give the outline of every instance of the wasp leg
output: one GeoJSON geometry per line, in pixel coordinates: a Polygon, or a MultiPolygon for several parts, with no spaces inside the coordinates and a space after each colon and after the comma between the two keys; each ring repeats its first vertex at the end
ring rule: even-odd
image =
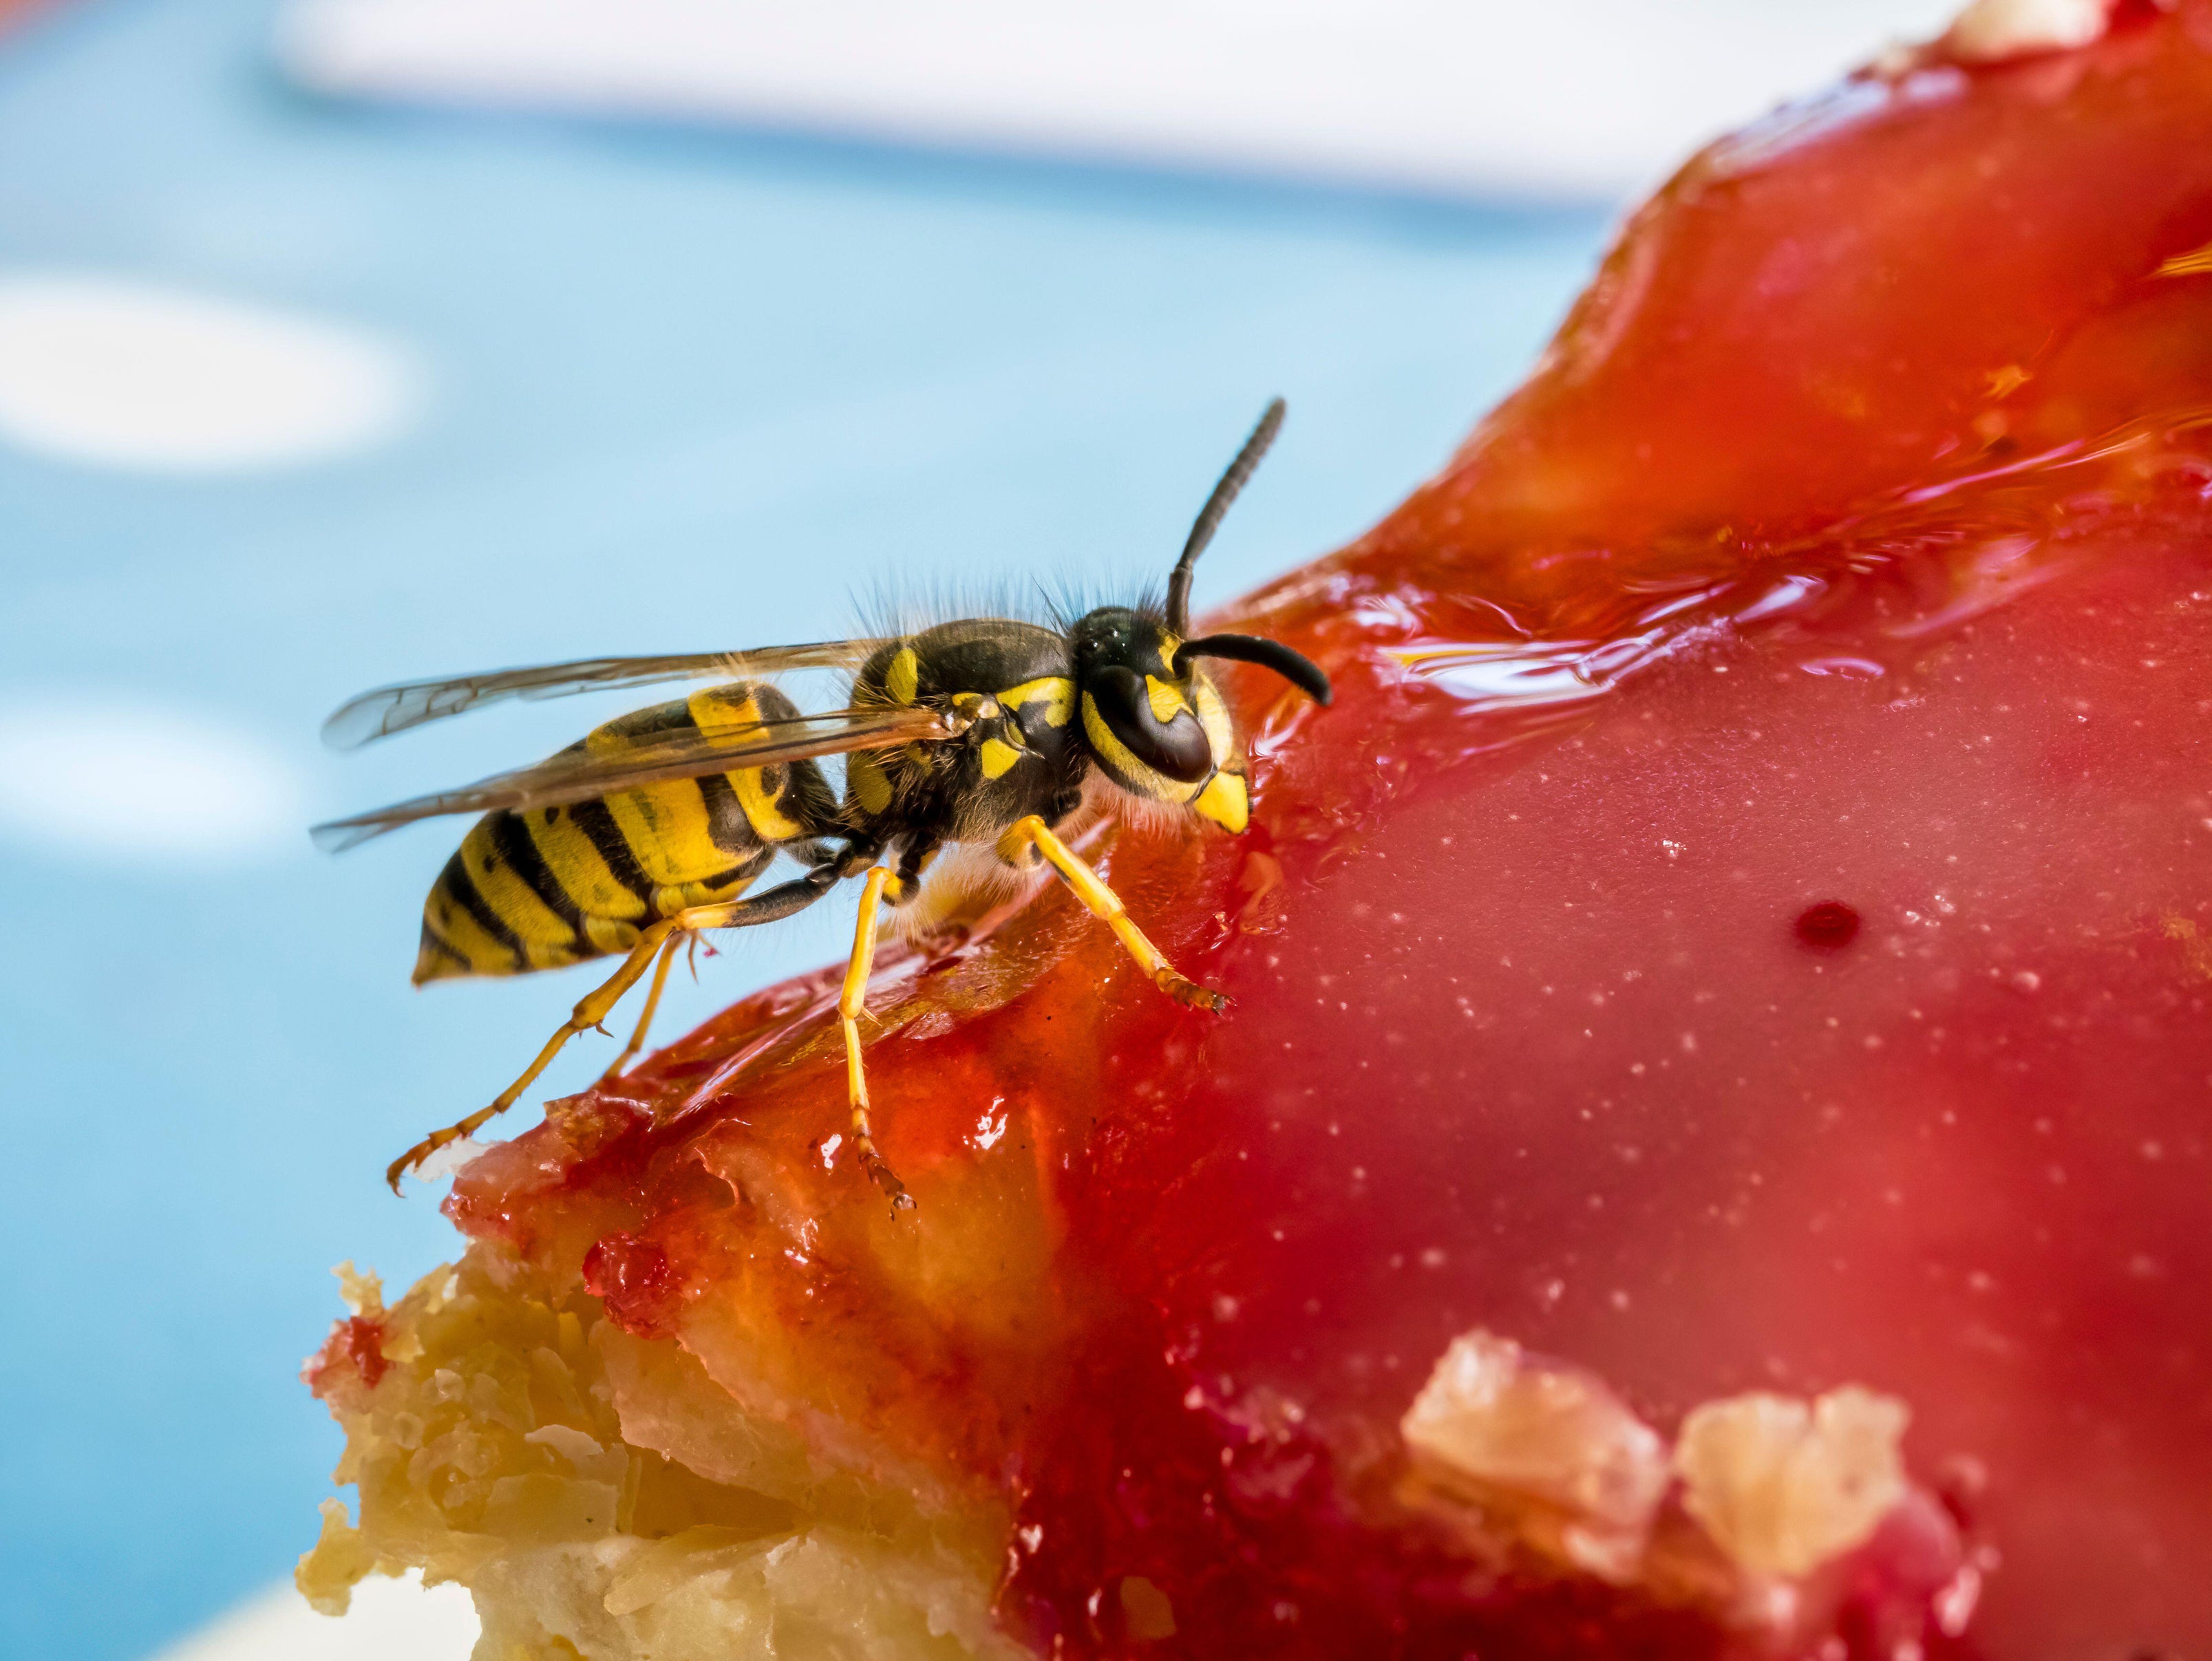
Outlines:
{"type": "Polygon", "coordinates": [[[469,1135],[511,1106],[551,1062],[571,1037],[599,1027],[665,944],[678,936],[705,929],[744,926],[778,920],[809,906],[842,878],[845,858],[840,858],[751,899],[687,909],[647,927],[616,974],[576,1004],[569,1020],[551,1037],[526,1071],[490,1104],[450,1126],[434,1131],[392,1163],[386,1174],[388,1184],[398,1192],[401,1178],[436,1150],[469,1135]]]}
{"type": "Polygon", "coordinates": [[[514,1103],[574,1035],[595,1028],[646,969],[673,931],[672,918],[648,925],[615,974],[576,1004],[569,1020],[554,1034],[526,1070],[489,1106],[443,1129],[434,1131],[387,1167],[386,1180],[397,1194],[402,1177],[441,1148],[471,1134],[514,1103]]]}
{"type": "Polygon", "coordinates": [[[923,876],[941,850],[941,843],[933,839],[917,838],[908,844],[902,858],[896,880],[889,888],[893,905],[902,905],[918,893],[923,876]]]}
{"type": "Polygon", "coordinates": [[[868,1095],[858,1019],[862,1013],[874,955],[878,913],[887,888],[896,899],[900,880],[890,868],[878,864],[867,872],[860,899],[854,941],[838,1004],[846,1050],[849,1100],[855,1152],[861,1167],[886,1195],[895,1209],[912,1209],[915,1203],[876,1149],[870,1125],[868,1095]]]}
{"type": "Polygon", "coordinates": [[[630,1060],[642,1050],[669,974],[677,947],[680,940],[688,940],[695,950],[700,937],[696,930],[672,931],[663,942],[642,1012],[628,1043],[601,1076],[601,1083],[619,1077],[630,1060]]]}
{"type": "Polygon", "coordinates": [[[1036,815],[1022,818],[999,840],[1000,856],[1018,865],[1030,864],[1030,851],[1042,857],[1094,915],[1107,924],[1132,957],[1159,989],[1185,1005],[1219,1011],[1227,1007],[1227,998],[1182,976],[1129,918],[1118,895],[1036,815]]]}

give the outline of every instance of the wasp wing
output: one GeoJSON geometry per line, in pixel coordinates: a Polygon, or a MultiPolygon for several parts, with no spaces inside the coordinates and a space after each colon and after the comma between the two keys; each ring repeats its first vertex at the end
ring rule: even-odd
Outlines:
{"type": "Polygon", "coordinates": [[[408,682],[368,691],[343,704],[323,724],[322,737],[331,749],[354,749],[382,737],[490,704],[514,699],[548,699],[606,688],[699,678],[742,678],[807,668],[852,668],[861,663],[882,641],[861,639],[728,652],[597,658],[408,682]]]}
{"type": "Polygon", "coordinates": [[[968,724],[966,718],[927,708],[854,709],[708,730],[688,730],[627,741],[601,751],[575,746],[532,766],[315,827],[311,834],[316,846],[329,852],[343,852],[398,827],[425,818],[501,809],[526,810],[595,799],[625,788],[771,764],[956,737],[968,724]]]}

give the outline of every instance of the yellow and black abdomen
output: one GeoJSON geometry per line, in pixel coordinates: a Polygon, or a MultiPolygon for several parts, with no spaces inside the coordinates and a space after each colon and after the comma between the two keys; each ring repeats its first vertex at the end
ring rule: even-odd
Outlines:
{"type": "MultiPolygon", "coordinates": [[[[489,814],[472,827],[426,900],[415,983],[470,974],[507,975],[556,967],[632,949],[644,925],[690,906],[734,900],[762,874],[781,846],[806,858],[815,839],[837,832],[836,797],[815,763],[800,761],[652,784],[571,805],[489,814]]],[[[697,728],[710,730],[794,717],[796,708],[774,687],[736,682],[627,715],[596,729],[576,748],[612,755],[654,736],[697,728]]]]}

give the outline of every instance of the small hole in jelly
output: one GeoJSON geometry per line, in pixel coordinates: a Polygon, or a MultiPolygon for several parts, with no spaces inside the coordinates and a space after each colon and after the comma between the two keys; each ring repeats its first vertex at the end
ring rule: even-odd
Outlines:
{"type": "Polygon", "coordinates": [[[1810,947],[1832,949],[1847,946],[1857,935],[1861,923],[1859,914],[1850,906],[1840,901],[1825,900],[1808,906],[1796,918],[1795,931],[1800,941],[1810,947]]]}

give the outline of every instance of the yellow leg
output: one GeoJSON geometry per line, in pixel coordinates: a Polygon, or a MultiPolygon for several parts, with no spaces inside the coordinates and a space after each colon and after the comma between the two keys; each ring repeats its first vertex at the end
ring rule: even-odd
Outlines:
{"type": "Polygon", "coordinates": [[[664,941],[641,1016],[628,1043],[601,1076],[602,1083],[621,1075],[629,1062],[641,1051],[664,991],[678,941],[687,939],[695,949],[700,937],[696,931],[670,932],[664,941]]]}
{"type": "MultiPolygon", "coordinates": [[[[672,945],[678,935],[772,919],[798,909],[827,887],[795,882],[757,900],[689,908],[646,927],[619,969],[609,979],[576,1004],[570,1018],[549,1040],[528,1068],[490,1104],[450,1126],[432,1132],[388,1167],[386,1179],[397,1193],[401,1178],[437,1149],[471,1134],[514,1103],[574,1035],[599,1028],[625,993],[641,978],[665,943],[672,945]],[[793,903],[790,890],[809,889],[793,903]]],[[[645,1015],[649,1021],[665,977],[669,959],[663,956],[645,1015]]],[[[643,1022],[632,1049],[643,1039],[643,1022]]]]}
{"type": "Polygon", "coordinates": [[[1193,982],[1179,973],[1128,917],[1120,899],[1078,855],[1067,847],[1037,815],[1022,818],[1002,836],[998,846],[1000,856],[1017,864],[1028,864],[1030,851],[1042,855],[1091,912],[1108,924],[1129,954],[1159,989],[1186,1005],[1218,1011],[1227,1008],[1226,997],[1193,982]]]}
{"type": "Polygon", "coordinates": [[[387,1167],[386,1180],[398,1193],[401,1177],[442,1147],[471,1133],[514,1103],[574,1035],[599,1027],[622,997],[641,975],[664,943],[675,931],[678,919],[672,918],[648,925],[615,974],[576,1004],[569,1020],[554,1034],[526,1070],[489,1106],[443,1129],[433,1131],[387,1167]]]}
{"type": "Polygon", "coordinates": [[[878,865],[868,870],[860,898],[854,944],[838,1003],[848,1062],[848,1100],[851,1107],[853,1137],[858,1161],[898,1210],[913,1208],[915,1202],[875,1147],[870,1124],[869,1102],[858,1019],[864,1010],[866,990],[872,967],[878,910],[886,888],[896,892],[897,877],[890,868],[878,865]]]}

